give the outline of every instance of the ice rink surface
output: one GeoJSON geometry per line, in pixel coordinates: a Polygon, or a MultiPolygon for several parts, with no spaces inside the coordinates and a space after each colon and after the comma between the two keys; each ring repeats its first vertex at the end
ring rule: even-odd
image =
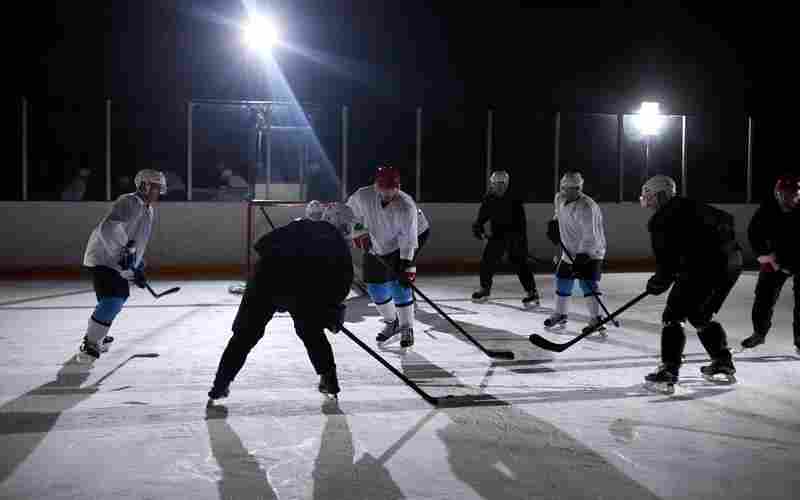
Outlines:
{"type": "MultiPolygon", "coordinates": [[[[274,318],[222,404],[207,408],[207,394],[241,297],[227,293],[231,281],[152,281],[156,291],[179,285],[181,292],[158,299],[136,288],[109,333],[116,338],[110,351],[87,369],[72,361],[96,302],[90,281],[0,281],[0,498],[283,499],[647,499],[791,499],[800,492],[800,358],[793,349],[791,327],[791,280],[785,285],[766,344],[735,356],[738,384],[714,385],[698,375],[707,358],[692,328],[687,326],[686,359],[675,396],[658,395],[642,389],[642,378],[659,364],[660,318],[666,295],[646,298],[621,316],[621,328],[610,328],[606,339],[592,335],[562,353],[548,353],[529,344],[528,335],[535,332],[560,343],[571,339],[587,323],[585,299],[573,296],[570,321],[564,331],[547,333],[541,323],[552,311],[552,277],[536,275],[543,300],[541,308],[524,310],[516,276],[497,276],[490,302],[475,305],[468,298],[477,285],[476,276],[438,277],[420,276],[416,285],[488,349],[511,349],[517,359],[493,362],[423,301],[418,301],[414,350],[403,354],[396,345],[378,352],[433,396],[455,395],[454,404],[436,408],[427,403],[343,334],[331,335],[342,391],[337,405],[316,391],[317,378],[287,314],[274,318]]],[[[718,317],[734,346],[751,333],[750,314],[756,274],[744,273],[718,317]]],[[[354,297],[348,300],[347,327],[371,347],[382,324],[369,299],[354,297]]],[[[642,292],[648,274],[606,274],[601,284],[607,306],[612,311],[642,292]]]]}

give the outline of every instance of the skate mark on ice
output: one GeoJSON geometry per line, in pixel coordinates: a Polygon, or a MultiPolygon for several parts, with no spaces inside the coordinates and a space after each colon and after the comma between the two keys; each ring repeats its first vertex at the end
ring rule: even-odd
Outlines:
{"type": "Polygon", "coordinates": [[[793,447],[800,446],[800,442],[788,442],[766,437],[736,434],[685,426],[663,424],[623,418],[619,418],[610,424],[608,432],[620,442],[627,444],[639,438],[640,434],[637,428],[645,427],[680,431],[713,436],[724,438],[728,438],[772,444],[784,447],[784,446],[793,447]]]}

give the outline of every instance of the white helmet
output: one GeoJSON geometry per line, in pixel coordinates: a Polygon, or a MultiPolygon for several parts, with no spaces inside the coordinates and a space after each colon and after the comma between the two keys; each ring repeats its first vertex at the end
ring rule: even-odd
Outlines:
{"type": "Polygon", "coordinates": [[[324,209],[323,205],[320,201],[316,200],[312,200],[308,202],[305,208],[305,217],[308,219],[317,221],[321,220],[324,209]]]}
{"type": "Polygon", "coordinates": [[[496,171],[491,174],[489,181],[491,183],[503,183],[508,184],[510,180],[510,176],[507,171],[500,170],[502,171],[496,171]]]}
{"type": "Polygon", "coordinates": [[[167,193],[167,188],[166,179],[163,173],[157,170],[151,169],[143,169],[138,172],[135,177],[134,182],[136,189],[144,194],[149,193],[151,184],[158,184],[160,188],[159,189],[160,196],[167,193]]]}
{"type": "Polygon", "coordinates": [[[664,175],[655,175],[646,181],[642,188],[642,195],[656,194],[662,192],[666,194],[668,198],[674,197],[676,194],[676,183],[672,178],[664,175]]]}
{"type": "Polygon", "coordinates": [[[321,220],[329,223],[333,225],[345,235],[350,235],[350,226],[356,221],[356,217],[352,209],[344,203],[338,202],[328,203],[325,207],[322,213],[321,220]]]}
{"type": "Polygon", "coordinates": [[[499,170],[501,171],[496,171],[491,174],[489,180],[489,190],[493,193],[500,197],[504,195],[508,188],[510,180],[510,176],[507,171],[499,170]]]}
{"type": "Polygon", "coordinates": [[[576,187],[582,190],[584,182],[582,175],[576,171],[567,171],[562,177],[560,181],[560,188],[569,188],[576,187]]]}

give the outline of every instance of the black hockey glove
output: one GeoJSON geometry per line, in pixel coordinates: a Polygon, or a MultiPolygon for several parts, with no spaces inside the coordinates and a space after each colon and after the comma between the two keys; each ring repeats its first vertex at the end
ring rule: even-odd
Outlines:
{"type": "Polygon", "coordinates": [[[133,268],[135,261],[135,256],[136,252],[134,240],[129,240],[125,246],[121,249],[120,254],[120,259],[118,263],[122,270],[128,270],[133,268]]]}
{"type": "Polygon", "coordinates": [[[146,278],[144,273],[143,266],[141,266],[133,270],[133,283],[139,288],[145,288],[146,284],[146,278]]]}
{"type": "Polygon", "coordinates": [[[404,259],[400,259],[399,263],[401,270],[398,274],[398,280],[401,285],[407,288],[411,287],[411,283],[415,282],[416,274],[416,269],[415,264],[411,261],[404,259]]]}
{"type": "Polygon", "coordinates": [[[560,234],[558,221],[557,219],[553,219],[548,222],[547,233],[546,233],[549,240],[555,245],[560,245],[560,234]]]}
{"type": "Polygon", "coordinates": [[[338,333],[341,329],[341,327],[345,319],[346,308],[345,304],[338,304],[331,307],[327,315],[327,319],[325,328],[334,334],[338,333]]]}
{"type": "Polygon", "coordinates": [[[664,275],[654,274],[647,282],[646,290],[649,294],[654,295],[660,295],[667,291],[673,283],[673,279],[664,275]]]}
{"type": "Polygon", "coordinates": [[[576,278],[585,280],[590,279],[591,275],[591,259],[589,255],[584,253],[577,253],[575,257],[573,264],[573,272],[576,278]]]}
{"type": "Polygon", "coordinates": [[[472,225],[472,228],[473,234],[476,239],[483,240],[484,238],[484,230],[483,225],[477,223],[477,222],[472,225]]]}

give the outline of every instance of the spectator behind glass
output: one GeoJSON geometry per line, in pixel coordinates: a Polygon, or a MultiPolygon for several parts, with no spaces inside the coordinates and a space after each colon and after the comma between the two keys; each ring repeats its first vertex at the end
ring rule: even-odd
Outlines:
{"type": "Polygon", "coordinates": [[[87,168],[80,168],[77,174],[67,185],[62,192],[61,197],[61,201],[82,201],[86,194],[89,178],[91,174],[91,170],[87,168]]]}
{"type": "Polygon", "coordinates": [[[122,175],[117,178],[114,188],[113,195],[113,199],[117,198],[123,194],[130,193],[135,191],[131,177],[128,175],[122,175]]]}
{"type": "Polygon", "coordinates": [[[160,199],[170,201],[185,201],[187,198],[186,186],[181,176],[172,170],[163,170],[166,180],[168,188],[167,194],[160,199]]]}

